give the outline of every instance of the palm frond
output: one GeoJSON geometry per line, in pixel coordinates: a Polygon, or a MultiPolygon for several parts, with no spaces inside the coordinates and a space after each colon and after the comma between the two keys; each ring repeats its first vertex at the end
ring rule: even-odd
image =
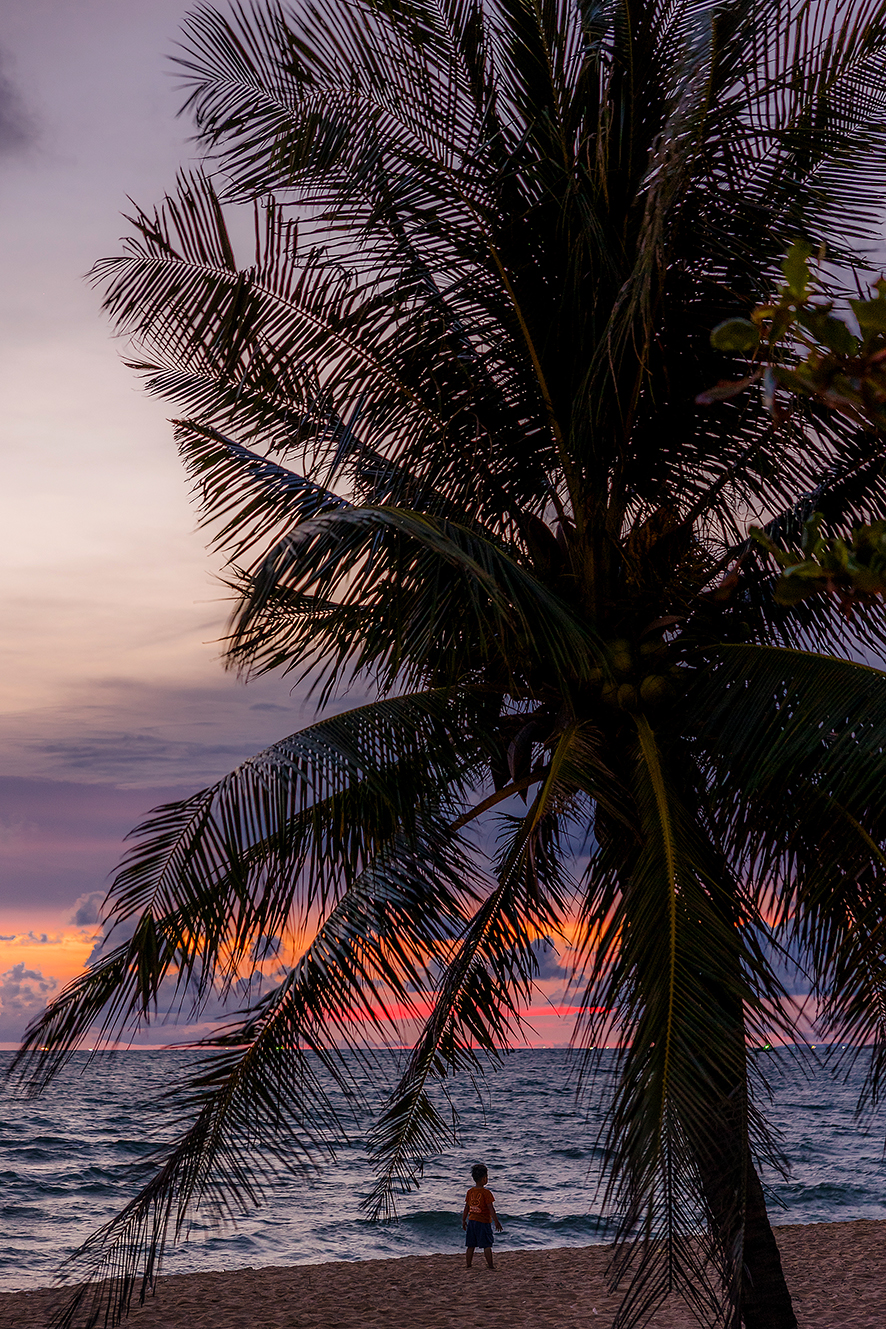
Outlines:
{"type": "Polygon", "coordinates": [[[329,511],[350,507],[348,501],[330,490],[251,450],[241,443],[198,421],[177,421],[176,432],[180,451],[198,493],[206,524],[221,524],[213,543],[229,552],[231,558],[237,560],[256,549],[262,550],[288,532],[293,525],[329,511]]]}
{"type": "MultiPolygon", "coordinates": [[[[196,1016],[210,997],[241,980],[255,950],[269,936],[296,942],[316,918],[323,919],[390,841],[414,834],[431,807],[451,822],[465,792],[480,779],[487,756],[483,741],[484,699],[430,692],[373,703],[322,721],[259,753],[218,783],[186,800],[161,807],[131,834],[136,842],[113,881],[103,913],[108,931],[135,926],[132,936],[72,981],[29,1029],[11,1073],[26,1076],[37,1090],[45,1087],[89,1032],[103,1042],[152,1019],[164,979],[172,979],[175,997],[196,1016]]],[[[437,906],[457,917],[458,899],[444,900],[448,873],[441,868],[437,906]]]]}
{"type": "Polygon", "coordinates": [[[743,1097],[747,1083],[745,1037],[754,1025],[773,1022],[787,1029],[789,1021],[779,1011],[780,987],[767,972],[759,946],[735,924],[749,904],[694,810],[701,791],[681,788],[691,764],[662,748],[661,738],[642,717],[637,724],[635,791],[640,842],[613,846],[592,861],[584,924],[590,963],[580,1037],[594,1047],[613,1018],[618,1028],[617,1080],[604,1137],[607,1160],[606,1205],[620,1215],[612,1274],[614,1283],[630,1271],[630,1288],[619,1314],[619,1324],[643,1320],[668,1293],[678,1290],[702,1320],[722,1313],[723,1288],[733,1306],[740,1302],[745,1191],[744,1164],[723,1146],[739,1129],[731,1114],[745,1114],[745,1127],[767,1160],[773,1153],[772,1141],[751,1099],[743,1097]],[[699,1225],[711,1223],[711,1241],[699,1238],[699,1225]],[[707,957],[718,955],[715,971],[707,957]]]}
{"type": "Polygon", "coordinates": [[[326,656],[330,677],[337,680],[346,664],[355,671],[370,669],[390,688],[398,678],[409,681],[430,676],[444,686],[471,679],[484,664],[499,663],[502,689],[521,694],[520,675],[509,677],[514,661],[538,660],[543,676],[568,688],[570,679],[579,680],[605,656],[594,629],[580,624],[564,603],[502,545],[473,530],[417,512],[391,508],[354,508],[328,513],[302,523],[269,554],[246,583],[231,642],[230,657],[267,669],[307,665],[326,656]],[[318,598],[329,619],[317,622],[309,608],[318,598]]]}
{"type": "Polygon", "coordinates": [[[85,1279],[53,1320],[59,1329],[75,1325],[119,1322],[137,1295],[142,1303],[161,1272],[164,1249],[198,1219],[232,1223],[237,1212],[260,1204],[269,1181],[284,1172],[310,1178],[322,1161],[334,1160],[336,1145],[345,1135],[342,1111],[366,1102],[365,1073],[378,1077],[381,1069],[366,1046],[367,1031],[386,1044],[397,1038],[394,1008],[418,1011],[415,989],[421,990],[431,956],[450,938],[456,919],[442,881],[448,876],[450,889],[469,869],[463,852],[450,833],[430,824],[423,833],[386,846],[332,908],[296,964],[276,987],[219,1034],[202,1043],[219,1049],[201,1063],[188,1085],[173,1092],[167,1105],[171,1114],[191,1120],[173,1143],[156,1150],[157,1172],[123,1210],[70,1258],[66,1273],[85,1279]],[[437,913],[430,903],[435,895],[444,907],[437,913]]]}
{"type": "MultiPolygon", "coordinates": [[[[712,793],[726,842],[763,900],[767,895],[794,954],[802,958],[811,978],[811,999],[820,1005],[822,1025],[842,1041],[881,1047],[884,1039],[881,883],[886,857],[886,803],[883,796],[886,741],[886,673],[855,662],[782,648],[759,646],[720,647],[712,670],[719,696],[713,705],[711,692],[701,701],[703,742],[712,768],[712,793]],[[737,776],[730,797],[726,786],[737,776]]],[[[879,1051],[872,1059],[864,1094],[876,1095],[883,1069],[879,1051]]]]}
{"type": "Polygon", "coordinates": [[[537,965],[533,942],[559,930],[575,886],[558,852],[559,819],[575,798],[576,790],[570,779],[570,757],[583,740],[573,725],[561,735],[546,775],[525,817],[512,822],[500,860],[497,884],[471,918],[441,977],[433,1008],[415,1044],[401,1078],[370,1134],[370,1154],[378,1169],[376,1184],[363,1205],[373,1218],[396,1216],[395,1189],[405,1193],[414,1187],[425,1156],[450,1141],[458,1121],[447,1122],[431,1102],[429,1085],[458,1072],[479,1073],[483,1067],[478,1051],[494,1057],[503,1053],[521,1026],[520,1004],[530,996],[537,965]]]}

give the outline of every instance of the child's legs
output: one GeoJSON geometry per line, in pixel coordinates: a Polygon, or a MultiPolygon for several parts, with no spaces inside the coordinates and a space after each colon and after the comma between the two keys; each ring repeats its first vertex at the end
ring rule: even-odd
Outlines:
{"type": "Polygon", "coordinates": [[[466,1247],[466,1267],[471,1268],[475,1247],[466,1247]]]}
{"type": "Polygon", "coordinates": [[[494,1268],[493,1259],[493,1252],[492,1247],[488,1246],[484,1248],[484,1256],[487,1267],[491,1269],[494,1268]]]}

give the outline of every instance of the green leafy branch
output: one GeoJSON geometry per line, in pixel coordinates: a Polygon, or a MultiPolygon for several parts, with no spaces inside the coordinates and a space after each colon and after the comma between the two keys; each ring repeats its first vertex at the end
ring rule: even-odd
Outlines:
{"type": "MultiPolygon", "coordinates": [[[[790,398],[809,398],[873,431],[886,431],[886,276],[871,285],[871,294],[847,301],[859,332],[850,327],[850,314],[836,315],[834,302],[820,298],[809,260],[823,258],[823,250],[799,240],[788,249],[782,268],[784,279],[776,301],[755,307],[749,318],[729,318],[715,327],[709,336],[714,350],[749,359],[748,372],[739,379],[723,380],[695,398],[698,405],[712,405],[735,397],[760,382],[765,404],[776,425],[791,416],[790,398]]],[[[848,538],[822,536],[823,513],[814,512],[804,524],[799,550],[782,547],[764,530],[753,525],[749,532],[754,541],[771,554],[781,569],[773,594],[778,604],[793,605],[816,593],[836,594],[848,616],[854,605],[886,594],[886,521],[856,527],[848,538]]]]}
{"type": "Polygon", "coordinates": [[[804,524],[800,550],[782,549],[761,527],[751,526],[749,532],[754,541],[769,552],[782,569],[774,589],[774,599],[782,605],[794,605],[813,594],[824,592],[836,594],[848,616],[855,603],[886,594],[886,520],[854,528],[850,540],[823,537],[820,532],[823,514],[816,511],[804,524]]]}
{"type": "Polygon", "coordinates": [[[747,356],[751,362],[750,372],[739,380],[725,380],[697,396],[698,404],[707,405],[734,397],[761,379],[767,407],[778,422],[788,413],[778,391],[819,401],[832,410],[848,416],[867,428],[886,429],[886,278],[882,277],[871,287],[873,294],[848,301],[860,333],[856,335],[846,318],[834,314],[834,302],[818,298],[809,258],[824,254],[806,241],[797,241],[789,248],[783,264],[784,283],[779,289],[777,301],[756,307],[749,318],[729,318],[711,331],[711,346],[726,354],[747,356]]]}

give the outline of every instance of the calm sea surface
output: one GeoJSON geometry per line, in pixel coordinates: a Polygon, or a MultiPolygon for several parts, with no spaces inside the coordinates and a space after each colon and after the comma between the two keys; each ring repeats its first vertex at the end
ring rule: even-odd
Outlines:
{"type": "MultiPolygon", "coordinates": [[[[421,1190],[402,1198],[402,1221],[396,1226],[372,1225],[361,1217],[359,1202],[371,1185],[359,1122],[318,1184],[281,1179],[265,1207],[244,1216],[234,1232],[193,1232],[190,1241],[169,1253],[167,1273],[341,1259],[362,1259],[459,1250],[463,1241],[459,1214],[473,1161],[485,1161],[506,1231],[500,1242],[504,1248],[575,1245],[606,1238],[597,1225],[598,1157],[594,1145],[601,1118],[592,1099],[579,1107],[574,1094],[574,1056],[562,1050],[518,1051],[489,1076],[480,1096],[467,1082],[455,1081],[452,1096],[461,1118],[462,1146],[427,1161],[421,1190]]],[[[150,1105],[194,1054],[161,1051],[115,1053],[87,1066],[85,1054],[77,1057],[47,1095],[35,1101],[0,1098],[0,1169],[3,1184],[0,1247],[0,1288],[7,1290],[49,1284],[60,1261],[133,1195],[133,1179],[126,1170],[152,1147],[150,1105]]],[[[800,1223],[886,1217],[885,1113],[861,1125],[853,1118],[862,1066],[846,1085],[815,1064],[812,1054],[773,1053],[766,1069],[775,1094],[771,1117],[780,1129],[792,1171],[788,1183],[771,1177],[774,1222],[800,1223]]],[[[0,1052],[0,1068],[11,1057],[0,1052]]]]}

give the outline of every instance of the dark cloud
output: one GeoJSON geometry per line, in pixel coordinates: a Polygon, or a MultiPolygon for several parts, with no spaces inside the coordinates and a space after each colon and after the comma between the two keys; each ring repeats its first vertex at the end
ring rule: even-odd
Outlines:
{"type": "Polygon", "coordinates": [[[204,779],[218,778],[217,772],[237,765],[245,756],[242,747],[229,744],[176,741],[138,732],[111,732],[87,737],[78,736],[53,742],[34,745],[35,749],[69,773],[88,772],[90,777],[113,781],[126,779],[139,770],[149,772],[153,778],[162,777],[163,773],[194,772],[204,779]]]}
{"type": "Polygon", "coordinates": [[[538,966],[537,979],[552,980],[565,978],[568,971],[559,964],[559,955],[554,946],[542,939],[533,944],[538,966]]]}
{"type": "Polygon", "coordinates": [[[787,995],[801,1000],[809,996],[811,984],[810,977],[793,953],[790,941],[784,948],[777,947],[761,938],[762,945],[775,976],[787,995]]]}
{"type": "Polygon", "coordinates": [[[282,948],[282,942],[279,937],[263,934],[252,944],[251,957],[254,962],[259,963],[272,957],[277,956],[282,948]]]}
{"type": "Polygon", "coordinates": [[[99,931],[92,950],[86,961],[87,967],[131,939],[134,934],[138,924],[138,915],[133,915],[110,925],[106,925],[99,931]]]}
{"type": "Polygon", "coordinates": [[[6,60],[0,51],[0,154],[12,154],[28,148],[36,137],[36,129],[33,117],[26,106],[23,98],[5,71],[6,60]]]}
{"type": "MultiPolygon", "coordinates": [[[[247,688],[220,670],[218,679],[203,685],[153,683],[114,678],[78,684],[63,704],[0,717],[0,750],[5,768],[27,777],[151,787],[169,783],[192,783],[194,790],[218,780],[249,757],[320,718],[312,701],[300,695],[289,698],[289,684],[276,678],[252,680],[247,688]]],[[[323,708],[323,717],[350,709],[368,698],[354,691],[323,708]]],[[[0,806],[0,840],[18,834],[19,827],[0,806]]]]}
{"type": "Polygon", "coordinates": [[[82,895],[76,900],[69,920],[74,926],[89,927],[98,924],[100,917],[100,909],[106,893],[102,891],[93,891],[82,895]]]}
{"type": "Polygon", "coordinates": [[[56,979],[46,977],[38,970],[28,969],[24,962],[20,962],[0,975],[0,1039],[7,1040],[19,1037],[24,1026],[42,1011],[58,984],[56,979]]]}
{"type": "Polygon", "coordinates": [[[0,804],[7,820],[19,826],[21,832],[0,841],[0,908],[14,908],[19,916],[27,908],[43,927],[47,909],[57,910],[59,924],[94,894],[102,895],[109,878],[125,851],[124,837],[155,806],[193,793],[193,787],[168,785],[123,790],[110,785],[0,777],[0,804]]]}
{"type": "MultiPolygon", "coordinates": [[[[184,1042],[193,1037],[205,1036],[230,1019],[241,1003],[243,997],[239,993],[228,1007],[213,991],[196,1012],[191,987],[179,988],[173,977],[166,977],[157,991],[157,1008],[151,1019],[137,1031],[126,1029],[117,1030],[123,1042],[128,1042],[131,1033],[136,1045],[163,1045],[184,1042]],[[201,1019],[200,1027],[195,1029],[190,1025],[195,1018],[201,1019]]],[[[59,980],[19,962],[0,975],[0,1043],[16,1043],[20,1041],[28,1025],[41,1014],[60,987],[59,980]]],[[[256,981],[253,997],[266,985],[261,981],[256,981]]]]}

